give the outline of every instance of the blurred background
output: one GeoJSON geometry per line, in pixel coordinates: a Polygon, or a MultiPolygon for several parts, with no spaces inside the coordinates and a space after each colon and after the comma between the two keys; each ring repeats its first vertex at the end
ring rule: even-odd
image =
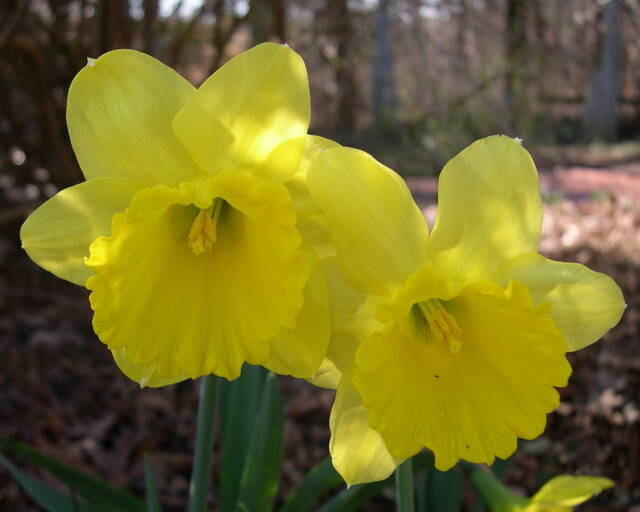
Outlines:
{"type": "MultiPolygon", "coordinates": [[[[522,138],[538,164],[546,210],[542,252],[553,258],[581,262],[613,276],[622,287],[629,306],[621,324],[601,342],[571,357],[576,371],[544,436],[526,444],[509,462],[506,481],[523,492],[530,493],[553,474],[568,472],[609,476],[619,486],[582,510],[640,511],[640,140],[640,0],[0,0],[0,362],[0,433],[28,442],[76,467],[91,470],[116,484],[142,493],[141,453],[150,452],[165,504],[180,511],[187,494],[195,411],[195,387],[190,381],[164,390],[140,390],[116,371],[105,348],[94,338],[85,291],[52,277],[30,262],[19,246],[18,230],[26,215],[56,191],[83,180],[69,142],[65,121],[65,103],[69,84],[88,59],[115,48],[135,48],[154,55],[198,85],[229,58],[256,43],[269,40],[287,43],[303,56],[310,76],[313,132],[365,150],[406,177],[430,222],[435,218],[437,173],[448,159],[473,140],[498,132],[522,138]]],[[[286,379],[281,380],[287,403],[286,459],[280,495],[284,498],[301,476],[327,453],[327,420],[332,394],[286,379]]],[[[4,472],[0,470],[0,510],[37,510],[4,472]]],[[[365,509],[388,510],[383,497],[365,509]]]]}

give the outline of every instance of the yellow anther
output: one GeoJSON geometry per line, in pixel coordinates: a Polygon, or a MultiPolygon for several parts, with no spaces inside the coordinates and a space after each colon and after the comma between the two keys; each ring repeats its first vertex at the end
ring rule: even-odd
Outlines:
{"type": "Polygon", "coordinates": [[[454,317],[444,309],[444,307],[440,301],[436,299],[431,299],[418,304],[424,316],[430,332],[435,339],[440,342],[445,342],[452,353],[456,354],[462,349],[462,343],[461,339],[462,331],[458,325],[454,317]]]}
{"type": "Polygon", "coordinates": [[[194,254],[199,255],[206,253],[210,253],[217,238],[217,224],[222,207],[223,201],[220,199],[216,199],[213,206],[207,210],[201,210],[194,220],[191,227],[188,237],[188,244],[194,254]]]}

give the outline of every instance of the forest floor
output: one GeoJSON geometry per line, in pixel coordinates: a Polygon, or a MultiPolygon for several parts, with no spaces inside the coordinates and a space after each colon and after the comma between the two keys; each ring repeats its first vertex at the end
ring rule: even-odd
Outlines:
{"type": "MultiPolygon", "coordinates": [[[[27,259],[15,238],[0,237],[0,387],[0,435],[17,438],[75,467],[95,473],[113,483],[143,495],[142,454],[148,451],[167,510],[182,510],[187,495],[196,405],[196,387],[190,380],[168,388],[141,390],[118,372],[107,350],[93,335],[86,291],[47,274],[27,259]]],[[[545,435],[523,445],[511,461],[505,478],[514,487],[529,495],[549,476],[560,473],[604,475],[614,479],[618,485],[582,509],[594,512],[640,511],[640,161],[593,167],[560,167],[541,173],[541,186],[546,200],[542,252],[555,259],[580,262],[614,277],[623,290],[628,306],[621,323],[600,342],[569,357],[575,370],[568,386],[561,390],[562,404],[550,417],[545,435]]],[[[282,499],[313,465],[327,455],[328,415],[333,398],[332,393],[289,378],[282,378],[286,420],[284,469],[280,495],[282,499]]],[[[0,470],[0,510],[38,510],[4,471],[0,470]]],[[[413,178],[409,182],[431,224],[435,216],[436,180],[413,178]]],[[[389,510],[383,498],[366,510],[389,510]]]]}

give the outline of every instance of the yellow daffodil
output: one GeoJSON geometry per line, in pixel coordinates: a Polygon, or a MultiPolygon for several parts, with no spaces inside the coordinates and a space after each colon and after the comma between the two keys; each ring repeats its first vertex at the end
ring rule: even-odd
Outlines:
{"type": "Polygon", "coordinates": [[[304,201],[306,173],[311,155],[333,143],[307,135],[310,112],[308,80],[303,60],[287,46],[265,43],[232,59],[196,89],[167,66],[145,54],[130,50],[115,50],[89,62],[74,79],[69,92],[67,118],[71,142],[87,181],[60,192],[35,211],[21,228],[23,246],[34,261],[59,277],[89,288],[94,329],[126,375],[142,384],[157,386],[210,373],[232,379],[238,376],[243,363],[263,364],[278,372],[306,378],[315,373],[325,353],[329,332],[326,284],[316,258],[302,234],[294,202],[304,201]]]}
{"type": "Polygon", "coordinates": [[[334,466],[350,484],[386,478],[400,461],[427,447],[434,452],[436,468],[445,471],[461,459],[491,464],[495,456],[506,458],[516,449],[516,438],[534,439],[545,429],[546,415],[559,404],[556,388],[566,385],[571,369],[564,354],[590,345],[618,322],[625,306],[619,287],[608,277],[575,263],[553,262],[538,254],[542,214],[537,172],[529,154],[517,140],[498,135],[477,141],[450,161],[440,175],[438,216],[432,234],[401,177],[363,152],[348,148],[327,149],[312,161],[308,179],[310,193],[323,212],[337,249],[337,264],[330,258],[325,261],[332,306],[332,335],[327,358],[314,382],[338,389],[329,424],[332,432],[330,445],[334,466]]]}
{"type": "Polygon", "coordinates": [[[470,478],[491,512],[571,512],[574,507],[583,503],[604,490],[614,486],[614,482],[608,478],[587,476],[574,476],[564,475],[553,478],[543,485],[533,497],[529,498],[522,497],[506,487],[489,471],[479,467],[471,472],[470,478]]]}

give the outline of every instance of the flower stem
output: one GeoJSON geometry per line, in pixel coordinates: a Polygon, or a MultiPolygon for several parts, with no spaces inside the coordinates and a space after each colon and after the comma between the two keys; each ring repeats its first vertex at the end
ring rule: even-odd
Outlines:
{"type": "Polygon", "coordinates": [[[396,468],[395,475],[396,508],[397,512],[414,512],[414,495],[413,474],[412,461],[409,457],[403,464],[396,468]]]}
{"type": "Polygon", "coordinates": [[[202,378],[201,390],[198,409],[195,448],[190,487],[189,512],[205,512],[207,508],[207,502],[209,491],[213,450],[215,427],[217,395],[218,389],[218,378],[213,375],[207,375],[202,378]]]}

